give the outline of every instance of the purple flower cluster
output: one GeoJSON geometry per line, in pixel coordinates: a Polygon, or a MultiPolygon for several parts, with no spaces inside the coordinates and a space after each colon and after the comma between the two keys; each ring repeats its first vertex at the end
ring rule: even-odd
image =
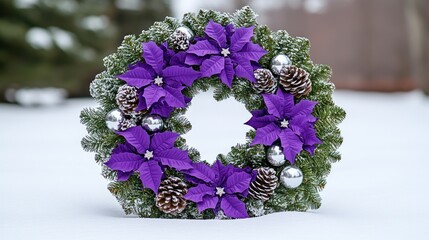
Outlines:
{"type": "Polygon", "coordinates": [[[196,43],[190,46],[185,62],[190,65],[199,65],[202,77],[218,76],[224,84],[231,88],[234,77],[244,78],[252,82],[256,81],[253,73],[255,67],[259,67],[258,62],[261,57],[267,53],[261,46],[252,42],[253,31],[254,27],[242,28],[235,29],[232,23],[224,27],[220,24],[216,23],[211,20],[208,24],[205,30],[206,37],[198,39],[196,43]]]}
{"type": "Polygon", "coordinates": [[[130,67],[128,71],[117,77],[123,80],[129,85],[138,88],[139,98],[139,104],[136,111],[144,110],[151,108],[151,113],[159,115],[163,117],[168,117],[174,108],[180,108],[185,107],[190,100],[183,95],[182,91],[186,86],[190,86],[195,80],[199,78],[201,74],[190,67],[184,64],[184,60],[186,53],[182,52],[176,53],[167,47],[166,43],[159,46],[153,42],[142,43],[143,49],[143,54],[144,62],[138,62],[130,67]]]}
{"type": "Polygon", "coordinates": [[[151,136],[140,126],[136,126],[125,131],[116,133],[125,138],[126,142],[117,146],[113,151],[109,160],[105,163],[110,169],[118,171],[118,181],[126,181],[133,172],[138,172],[143,186],[152,190],[157,194],[163,174],[163,167],[169,167],[178,170],[187,170],[192,169],[192,161],[188,156],[187,152],[174,147],[174,144],[179,135],[176,133],[168,132],[156,133],[151,136]]]}
{"type": "Polygon", "coordinates": [[[151,114],[156,114],[167,118],[175,108],[185,108],[190,100],[181,93],[183,89],[192,85],[194,81],[201,77],[218,76],[224,84],[231,88],[234,77],[240,77],[248,79],[250,81],[254,81],[253,69],[258,66],[258,62],[261,57],[267,53],[262,47],[252,42],[251,39],[253,35],[253,27],[235,29],[231,23],[225,27],[211,20],[208,24],[205,30],[205,36],[197,38],[195,43],[191,45],[187,51],[182,51],[176,52],[168,48],[168,44],[164,43],[158,46],[155,42],[142,43],[143,52],[142,56],[145,61],[140,61],[130,67],[128,71],[118,76],[118,78],[123,80],[129,85],[137,88],[139,95],[139,104],[136,111],[150,109],[151,114]],[[195,65],[199,67],[199,71],[194,70],[191,66],[195,65]]]}
{"type": "Polygon", "coordinates": [[[222,209],[226,216],[236,218],[246,218],[248,216],[245,204],[239,199],[247,196],[250,183],[255,178],[256,172],[249,169],[236,168],[232,164],[225,166],[218,160],[210,167],[203,163],[194,163],[193,168],[185,171],[188,181],[196,185],[195,187],[190,188],[187,194],[185,195],[185,199],[195,202],[199,211],[203,211],[207,209],[213,209],[217,212],[222,209]]]}
{"type": "Polygon", "coordinates": [[[313,109],[318,102],[307,100],[302,100],[295,104],[293,95],[287,93],[280,89],[278,89],[276,94],[263,94],[264,101],[267,109],[252,111],[252,118],[246,124],[256,129],[256,135],[251,145],[260,144],[271,146],[275,141],[280,140],[286,160],[293,164],[295,160],[296,155],[300,153],[303,149],[313,155],[317,144],[323,143],[317,138],[314,126],[317,120],[312,114],[313,109]]]}

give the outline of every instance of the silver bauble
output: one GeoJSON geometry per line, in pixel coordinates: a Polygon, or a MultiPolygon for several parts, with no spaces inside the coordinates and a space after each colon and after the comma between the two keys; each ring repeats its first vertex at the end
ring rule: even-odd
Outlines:
{"type": "Polygon", "coordinates": [[[147,115],[142,118],[142,122],[141,124],[143,128],[150,132],[154,132],[161,131],[164,127],[164,122],[162,118],[160,116],[156,115],[147,115]]]}
{"type": "Polygon", "coordinates": [[[281,173],[280,178],[280,180],[283,186],[287,188],[296,188],[301,185],[301,184],[303,180],[303,174],[301,170],[298,167],[294,166],[286,166],[281,173]]]}
{"type": "Polygon", "coordinates": [[[267,150],[267,159],[270,164],[274,166],[280,166],[284,164],[286,160],[282,150],[280,146],[274,145],[272,146],[270,146],[267,150]]]}
{"type": "Polygon", "coordinates": [[[193,34],[192,30],[185,26],[180,26],[182,27],[178,27],[175,31],[175,33],[179,32],[184,33],[187,37],[188,40],[192,40],[193,36],[194,38],[194,32],[193,34]]]}
{"type": "Polygon", "coordinates": [[[118,109],[114,109],[107,113],[105,119],[106,125],[109,129],[113,131],[117,131],[120,129],[120,125],[124,118],[124,116],[120,110],[118,109]]]}
{"type": "Polygon", "coordinates": [[[279,75],[281,70],[284,66],[288,66],[292,65],[292,63],[289,57],[286,55],[282,53],[280,53],[272,58],[270,65],[271,67],[272,73],[276,75],[279,75]]]}

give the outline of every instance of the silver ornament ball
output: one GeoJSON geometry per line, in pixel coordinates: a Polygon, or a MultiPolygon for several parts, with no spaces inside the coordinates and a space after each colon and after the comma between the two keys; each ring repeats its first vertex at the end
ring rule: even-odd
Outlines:
{"type": "Polygon", "coordinates": [[[281,166],[286,162],[285,157],[282,150],[280,146],[274,145],[275,146],[270,146],[267,150],[267,159],[270,164],[274,166],[281,166]]]}
{"type": "Polygon", "coordinates": [[[164,127],[164,122],[162,118],[160,116],[156,115],[147,115],[142,118],[142,124],[141,122],[142,127],[148,131],[153,132],[161,131],[164,127]]]}
{"type": "Polygon", "coordinates": [[[120,125],[124,118],[124,116],[120,110],[118,109],[114,109],[112,110],[106,114],[105,119],[106,125],[109,129],[113,131],[117,131],[120,129],[120,125]]]}
{"type": "Polygon", "coordinates": [[[301,185],[301,184],[303,180],[303,174],[301,170],[298,167],[294,166],[286,166],[281,173],[280,178],[280,180],[283,186],[287,188],[296,188],[301,185]]]}
{"type": "Polygon", "coordinates": [[[286,55],[282,53],[273,57],[270,64],[271,68],[273,74],[278,75],[279,75],[281,70],[284,66],[288,66],[292,65],[292,63],[289,57],[286,55]]]}
{"type": "Polygon", "coordinates": [[[176,33],[180,32],[185,34],[188,40],[191,40],[194,36],[194,32],[193,34],[192,30],[185,26],[180,26],[182,27],[178,27],[175,31],[175,33],[176,33]]]}

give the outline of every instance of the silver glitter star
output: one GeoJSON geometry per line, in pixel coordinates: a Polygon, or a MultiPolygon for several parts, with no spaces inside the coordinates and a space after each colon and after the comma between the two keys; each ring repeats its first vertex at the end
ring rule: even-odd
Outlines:
{"type": "Polygon", "coordinates": [[[218,195],[220,197],[225,194],[224,188],[222,187],[216,187],[216,195],[218,195]]]}
{"type": "Polygon", "coordinates": [[[159,86],[161,86],[163,83],[163,78],[159,76],[158,76],[154,79],[154,83],[159,86]]]}
{"type": "Polygon", "coordinates": [[[229,48],[222,48],[221,54],[225,57],[227,57],[230,53],[229,48]]]}
{"type": "Polygon", "coordinates": [[[149,159],[153,158],[153,151],[146,150],[145,155],[144,153],[144,157],[148,160],[151,160],[149,159]]]}
{"type": "Polygon", "coordinates": [[[289,124],[289,122],[285,119],[280,123],[282,128],[287,128],[289,124]]]}

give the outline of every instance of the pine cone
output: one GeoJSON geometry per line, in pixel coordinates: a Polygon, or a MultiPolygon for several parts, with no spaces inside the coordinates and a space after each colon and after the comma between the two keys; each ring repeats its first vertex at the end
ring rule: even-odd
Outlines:
{"type": "Polygon", "coordinates": [[[122,85],[118,90],[118,92],[116,96],[116,101],[119,107],[119,108],[124,114],[129,115],[134,115],[135,113],[135,109],[137,108],[138,102],[137,88],[127,85],[122,85]]]}
{"type": "Polygon", "coordinates": [[[312,86],[311,82],[309,78],[309,74],[303,69],[293,66],[286,66],[281,69],[280,73],[280,77],[279,83],[286,91],[299,98],[307,95],[311,92],[312,86]]]}
{"type": "Polygon", "coordinates": [[[170,38],[171,38],[171,44],[173,48],[173,49],[180,50],[187,50],[189,47],[190,42],[188,37],[187,34],[181,31],[177,31],[173,33],[170,38]]]}
{"type": "Polygon", "coordinates": [[[276,79],[273,75],[271,71],[268,69],[257,69],[254,71],[254,75],[257,81],[257,82],[253,84],[255,90],[259,93],[273,93],[276,91],[278,84],[276,79]]]}
{"type": "Polygon", "coordinates": [[[133,119],[123,118],[119,123],[119,129],[120,131],[124,131],[132,127],[135,127],[137,125],[136,120],[137,119],[133,119]]]}
{"type": "Polygon", "coordinates": [[[175,214],[180,213],[184,210],[187,204],[186,200],[182,197],[187,193],[188,190],[186,185],[180,178],[176,177],[170,177],[162,181],[157,194],[155,201],[158,208],[165,213],[175,214]]]}
{"type": "Polygon", "coordinates": [[[258,173],[255,180],[250,185],[249,191],[249,195],[254,198],[259,200],[266,201],[270,198],[274,191],[277,185],[278,178],[277,178],[275,170],[267,167],[257,168],[258,173]]]}

